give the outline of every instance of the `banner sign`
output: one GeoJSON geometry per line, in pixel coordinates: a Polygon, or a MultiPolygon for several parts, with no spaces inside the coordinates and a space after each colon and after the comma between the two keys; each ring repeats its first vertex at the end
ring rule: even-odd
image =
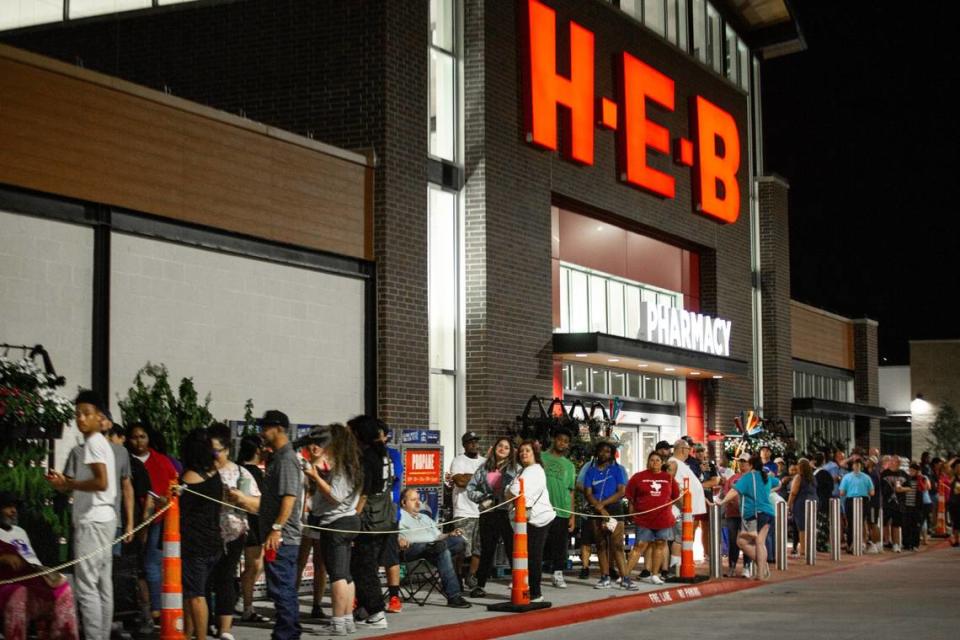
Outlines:
{"type": "Polygon", "coordinates": [[[404,486],[410,486],[441,485],[443,480],[442,457],[442,449],[438,447],[421,447],[415,448],[409,447],[404,449],[404,486]]]}

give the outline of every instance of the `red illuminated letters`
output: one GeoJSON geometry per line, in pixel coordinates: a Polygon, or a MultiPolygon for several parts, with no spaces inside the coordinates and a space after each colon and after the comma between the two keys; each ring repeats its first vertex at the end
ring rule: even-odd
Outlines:
{"type": "MultiPolygon", "coordinates": [[[[569,22],[569,78],[557,73],[557,13],[539,0],[527,0],[527,49],[524,58],[527,66],[526,109],[528,141],[543,148],[558,150],[558,106],[569,110],[569,129],[563,132],[565,156],[581,164],[592,165],[594,160],[594,127],[600,126],[617,131],[620,180],[664,198],[675,198],[676,192],[675,177],[649,164],[650,154],[671,154],[670,131],[649,117],[648,106],[654,105],[667,114],[675,110],[675,85],[672,79],[625,51],[619,57],[619,92],[616,103],[605,96],[595,97],[594,64],[594,33],[574,22],[569,22]],[[599,120],[595,116],[597,103],[601,106],[599,120]]],[[[738,220],[741,200],[737,173],[740,165],[740,139],[736,123],[730,113],[701,96],[693,96],[690,103],[690,135],[674,139],[674,163],[692,167],[693,202],[695,210],[725,224],[738,220]]]]}
{"type": "Polygon", "coordinates": [[[647,165],[647,150],[652,149],[667,154],[670,148],[669,133],[665,128],[647,119],[647,98],[671,112],[674,108],[674,81],[627,53],[623,53],[621,68],[621,93],[620,100],[625,113],[619,135],[621,161],[623,165],[622,178],[628,183],[648,190],[667,199],[675,196],[675,181],[672,177],[647,165]]]}
{"type": "Polygon", "coordinates": [[[530,79],[528,113],[530,117],[528,138],[530,142],[552,150],[557,150],[557,104],[562,105],[570,109],[570,130],[566,138],[570,141],[565,153],[574,160],[587,165],[594,164],[594,34],[574,22],[570,22],[570,79],[557,75],[556,64],[556,13],[536,0],[529,0],[529,63],[530,79]]]}
{"type": "Polygon", "coordinates": [[[695,201],[700,211],[727,223],[735,222],[739,218],[740,196],[736,176],[740,161],[740,142],[736,125],[731,115],[700,96],[695,96],[692,107],[697,141],[696,158],[694,168],[694,187],[695,201]],[[723,145],[722,154],[718,152],[718,141],[723,145]],[[722,187],[723,194],[718,193],[722,187]]]}

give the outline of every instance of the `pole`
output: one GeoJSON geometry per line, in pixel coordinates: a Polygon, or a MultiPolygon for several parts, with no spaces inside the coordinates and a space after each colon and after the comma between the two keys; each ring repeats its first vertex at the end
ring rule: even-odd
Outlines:
{"type": "Polygon", "coordinates": [[[804,502],[805,514],[805,537],[806,541],[805,554],[806,564],[812,566],[816,564],[817,557],[816,553],[817,543],[817,502],[813,500],[808,500],[804,502]]]}
{"type": "Polygon", "coordinates": [[[520,494],[516,501],[515,508],[515,526],[513,544],[513,557],[511,601],[513,605],[522,606],[530,603],[529,586],[529,577],[527,539],[527,524],[524,489],[524,480],[519,478],[520,488],[520,494]]]}
{"type": "Polygon", "coordinates": [[[689,478],[684,478],[683,488],[684,492],[682,507],[682,540],[680,574],[680,578],[689,580],[695,578],[695,567],[693,550],[694,540],[694,524],[692,510],[692,497],[689,486],[690,485],[689,478]]]}
{"type": "Polygon", "coordinates": [[[863,513],[863,504],[864,498],[859,497],[853,499],[852,503],[853,507],[852,509],[853,513],[848,516],[852,518],[852,541],[850,541],[852,552],[854,556],[863,556],[863,526],[864,522],[863,513]]]}
{"type": "Polygon", "coordinates": [[[787,533],[788,529],[787,524],[787,504],[783,501],[776,502],[775,525],[775,537],[776,563],[778,571],[786,571],[788,567],[787,548],[788,548],[787,533]]]}
{"type": "Polygon", "coordinates": [[[829,509],[829,524],[830,538],[831,560],[837,562],[841,560],[841,502],[840,498],[834,497],[830,498],[829,509]]]}
{"type": "Polygon", "coordinates": [[[171,506],[164,517],[163,546],[161,620],[160,640],[185,640],[184,625],[180,545],[180,526],[179,498],[172,490],[177,485],[176,481],[171,481],[168,496],[171,506]]]}
{"type": "MultiPolygon", "coordinates": [[[[721,507],[713,502],[708,504],[710,538],[709,563],[710,579],[720,579],[722,575],[721,540],[721,507]]],[[[735,541],[731,541],[730,544],[735,544],[735,541]]]]}

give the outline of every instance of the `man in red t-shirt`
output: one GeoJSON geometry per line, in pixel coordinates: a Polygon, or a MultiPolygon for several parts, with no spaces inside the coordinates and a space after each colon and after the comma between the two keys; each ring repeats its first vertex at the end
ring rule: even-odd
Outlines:
{"type": "Polygon", "coordinates": [[[637,564],[640,554],[644,554],[644,569],[641,574],[641,579],[652,584],[664,584],[659,574],[661,567],[666,568],[667,554],[667,543],[673,538],[674,516],[670,505],[679,498],[679,486],[670,474],[663,470],[663,458],[655,451],[648,454],[647,469],[632,476],[627,485],[625,495],[635,513],[634,520],[637,527],[637,541],[630,554],[627,571],[628,575],[637,564]]]}

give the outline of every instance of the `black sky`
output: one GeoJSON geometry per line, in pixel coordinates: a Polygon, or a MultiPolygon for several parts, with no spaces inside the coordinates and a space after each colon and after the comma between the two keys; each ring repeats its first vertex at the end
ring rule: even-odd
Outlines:
{"type": "Polygon", "coordinates": [[[766,170],[786,177],[790,184],[792,298],[852,317],[872,317],[880,322],[880,364],[906,364],[909,339],[960,338],[960,323],[952,312],[957,306],[960,259],[960,134],[960,2],[868,2],[796,0],[795,4],[808,47],[804,52],[765,62],[762,71],[766,170]]]}

